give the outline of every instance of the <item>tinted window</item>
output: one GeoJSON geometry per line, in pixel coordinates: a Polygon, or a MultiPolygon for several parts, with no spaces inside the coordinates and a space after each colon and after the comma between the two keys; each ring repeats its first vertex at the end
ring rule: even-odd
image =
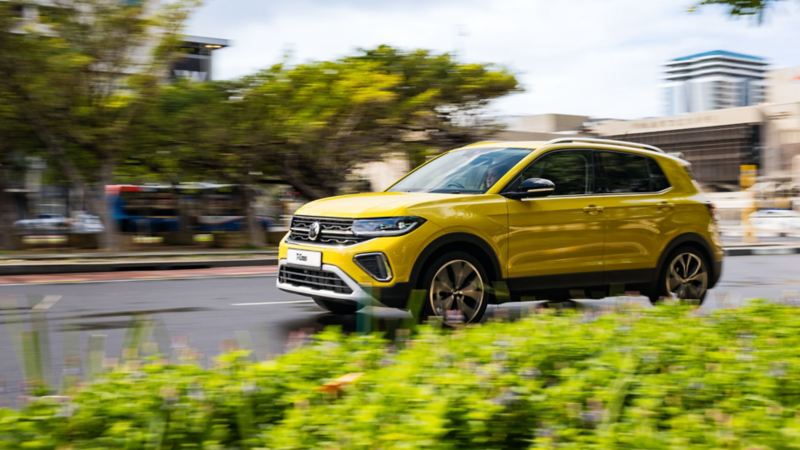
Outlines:
{"type": "Polygon", "coordinates": [[[656,161],[650,158],[647,158],[649,170],[650,170],[651,184],[652,190],[656,192],[669,188],[670,184],[667,178],[656,161]]]}
{"type": "Polygon", "coordinates": [[[452,151],[433,160],[413,172],[391,187],[388,191],[397,192],[468,193],[472,194],[485,192],[523,158],[531,153],[531,149],[509,148],[468,148],[468,149],[452,151]]]}
{"type": "Polygon", "coordinates": [[[644,192],[657,192],[669,187],[669,183],[663,172],[655,161],[650,158],[632,154],[617,152],[597,152],[598,162],[603,175],[598,184],[598,192],[609,193],[644,192]]]}
{"type": "Polygon", "coordinates": [[[521,177],[517,182],[530,178],[543,178],[552,181],[555,185],[554,195],[578,195],[590,193],[592,189],[591,182],[592,165],[590,152],[581,150],[569,150],[550,153],[538,159],[522,172],[521,177]]]}

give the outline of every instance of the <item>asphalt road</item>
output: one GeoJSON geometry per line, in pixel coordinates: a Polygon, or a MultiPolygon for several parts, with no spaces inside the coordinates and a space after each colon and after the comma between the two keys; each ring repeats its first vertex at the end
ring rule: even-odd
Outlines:
{"type": "MultiPolygon", "coordinates": [[[[150,350],[172,355],[195,353],[206,362],[220,351],[238,346],[252,349],[256,358],[267,358],[301,342],[315,332],[329,325],[338,325],[351,332],[369,327],[390,331],[408,317],[401,311],[376,308],[363,315],[337,316],[324,312],[308,299],[278,291],[274,286],[274,274],[251,275],[246,272],[221,272],[217,274],[205,272],[203,278],[171,280],[126,279],[125,272],[79,283],[64,283],[57,278],[39,280],[34,284],[0,285],[0,405],[15,405],[24,391],[24,366],[32,361],[42,361],[45,373],[52,384],[58,386],[66,373],[84,377],[91,366],[90,343],[101,348],[108,364],[120,357],[124,343],[135,339],[135,322],[144,326],[144,341],[151,341],[150,350]],[[41,357],[23,357],[26,339],[30,339],[36,331],[40,337],[41,357]]],[[[742,305],[748,298],[761,297],[800,303],[800,255],[727,257],[721,283],[710,293],[702,310],[742,305]]],[[[644,297],[615,297],[601,300],[579,301],[577,307],[592,310],[613,308],[624,302],[648,304],[644,297]]],[[[543,306],[536,301],[520,304],[508,304],[488,309],[488,317],[519,316],[528,310],[543,306]]]]}

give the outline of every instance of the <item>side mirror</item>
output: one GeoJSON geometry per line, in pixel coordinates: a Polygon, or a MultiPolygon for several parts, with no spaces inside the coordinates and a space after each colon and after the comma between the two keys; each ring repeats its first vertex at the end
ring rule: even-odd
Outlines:
{"type": "Polygon", "coordinates": [[[530,178],[523,181],[514,191],[503,193],[506,197],[519,200],[527,198],[544,197],[553,194],[555,190],[555,186],[553,182],[549,180],[541,178],[530,178]]]}

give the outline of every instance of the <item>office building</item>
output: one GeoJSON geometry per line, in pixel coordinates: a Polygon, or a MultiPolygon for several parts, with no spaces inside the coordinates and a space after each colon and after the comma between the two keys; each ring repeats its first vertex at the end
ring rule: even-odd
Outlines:
{"type": "Polygon", "coordinates": [[[213,61],[213,52],[226,47],[230,45],[229,41],[225,39],[195,36],[185,36],[181,44],[179,60],[174,61],[170,69],[170,79],[187,78],[197,81],[209,81],[213,79],[212,75],[213,61]]]}
{"type": "Polygon", "coordinates": [[[664,115],[668,116],[728,108],[756,105],[764,101],[765,93],[764,82],[768,64],[764,58],[721,50],[713,50],[672,59],[665,64],[662,88],[664,115]]]}
{"type": "Polygon", "coordinates": [[[766,78],[767,86],[766,101],[769,103],[781,103],[800,102],[800,66],[782,68],[769,71],[766,78]]]}

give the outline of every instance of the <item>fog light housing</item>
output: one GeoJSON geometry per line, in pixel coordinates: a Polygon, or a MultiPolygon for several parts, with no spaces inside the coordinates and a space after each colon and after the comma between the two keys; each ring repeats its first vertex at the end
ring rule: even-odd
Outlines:
{"type": "Polygon", "coordinates": [[[384,282],[392,279],[392,274],[390,266],[386,257],[383,253],[377,252],[367,253],[359,254],[354,257],[354,262],[364,271],[378,281],[384,282]]]}

